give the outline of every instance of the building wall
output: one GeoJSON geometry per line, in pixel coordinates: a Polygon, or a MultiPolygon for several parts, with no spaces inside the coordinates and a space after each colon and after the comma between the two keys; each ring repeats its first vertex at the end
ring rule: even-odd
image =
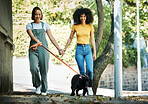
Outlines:
{"type": "MultiPolygon", "coordinates": [[[[123,72],[122,76],[123,80],[122,84],[123,90],[132,91],[136,91],[138,90],[138,86],[137,73],[137,68],[135,67],[130,67],[126,68],[123,68],[123,72]]],[[[99,82],[99,87],[101,88],[105,88],[114,89],[114,66],[112,65],[108,65],[104,72],[103,73],[99,82]]],[[[148,91],[148,68],[146,69],[140,69],[142,70],[141,72],[142,74],[141,73],[142,79],[142,90],[144,91],[148,91]]]]}
{"type": "Polygon", "coordinates": [[[13,79],[12,62],[13,43],[12,26],[12,1],[10,0],[0,0],[0,92],[9,92],[13,91],[13,79]]]}

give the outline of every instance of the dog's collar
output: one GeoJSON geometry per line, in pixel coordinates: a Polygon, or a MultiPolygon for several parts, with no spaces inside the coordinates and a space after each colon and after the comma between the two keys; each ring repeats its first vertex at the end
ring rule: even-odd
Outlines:
{"type": "Polygon", "coordinates": [[[79,77],[81,80],[83,76],[84,78],[84,75],[80,75],[79,77]]]}

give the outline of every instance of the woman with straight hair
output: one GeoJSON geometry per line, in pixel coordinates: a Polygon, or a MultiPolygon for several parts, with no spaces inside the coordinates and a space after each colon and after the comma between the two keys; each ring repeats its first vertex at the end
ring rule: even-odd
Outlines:
{"type": "Polygon", "coordinates": [[[40,21],[43,19],[43,15],[41,9],[38,7],[34,7],[32,11],[32,17],[33,22],[27,24],[26,28],[27,30],[27,32],[31,39],[30,44],[30,46],[34,46],[39,48],[36,48],[38,49],[32,48],[30,49],[29,52],[30,69],[32,76],[32,81],[33,85],[36,89],[36,94],[47,95],[48,84],[47,83],[47,76],[49,60],[49,55],[48,51],[46,51],[43,47],[38,47],[38,46],[44,45],[47,49],[48,47],[48,45],[45,34],[46,35],[47,33],[47,35],[53,44],[57,49],[59,52],[60,55],[62,51],[56,41],[51,32],[50,27],[47,23],[40,21]]]}

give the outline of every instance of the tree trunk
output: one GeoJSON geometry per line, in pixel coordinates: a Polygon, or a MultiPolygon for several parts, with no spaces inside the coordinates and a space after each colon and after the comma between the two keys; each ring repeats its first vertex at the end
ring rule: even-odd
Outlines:
{"type": "Polygon", "coordinates": [[[97,9],[98,15],[98,27],[97,34],[95,35],[96,49],[96,53],[98,53],[100,45],[102,39],[104,26],[104,14],[103,9],[102,0],[96,0],[97,9]]]}
{"type": "Polygon", "coordinates": [[[96,94],[98,86],[99,81],[102,74],[105,69],[110,62],[112,57],[113,57],[114,53],[114,17],[112,13],[111,15],[111,21],[112,19],[111,26],[111,34],[109,38],[108,42],[104,50],[100,56],[98,57],[94,63],[94,67],[93,71],[94,69],[93,84],[93,90],[94,94],[96,94]]]}

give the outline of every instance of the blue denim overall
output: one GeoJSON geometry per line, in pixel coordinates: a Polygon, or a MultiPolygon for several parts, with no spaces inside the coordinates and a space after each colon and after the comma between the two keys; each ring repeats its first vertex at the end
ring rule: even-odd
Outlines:
{"type": "MultiPolygon", "coordinates": [[[[30,66],[30,70],[32,75],[32,79],[33,85],[35,88],[39,87],[41,84],[41,92],[46,92],[48,87],[47,80],[48,65],[49,63],[49,54],[44,48],[40,46],[40,48],[39,46],[35,52],[33,49],[30,49],[29,52],[29,56],[30,66]]],[[[41,42],[42,42],[42,45],[46,47],[47,48],[48,48],[47,39],[46,41],[45,33],[46,33],[44,29],[43,30],[44,24],[45,23],[41,22],[42,26],[42,29],[34,29],[32,31],[35,37],[41,42]]],[[[33,45],[37,43],[35,41],[31,39],[30,44],[31,47],[33,45]]],[[[31,22],[32,27],[33,29],[33,24],[31,22]]]]}

